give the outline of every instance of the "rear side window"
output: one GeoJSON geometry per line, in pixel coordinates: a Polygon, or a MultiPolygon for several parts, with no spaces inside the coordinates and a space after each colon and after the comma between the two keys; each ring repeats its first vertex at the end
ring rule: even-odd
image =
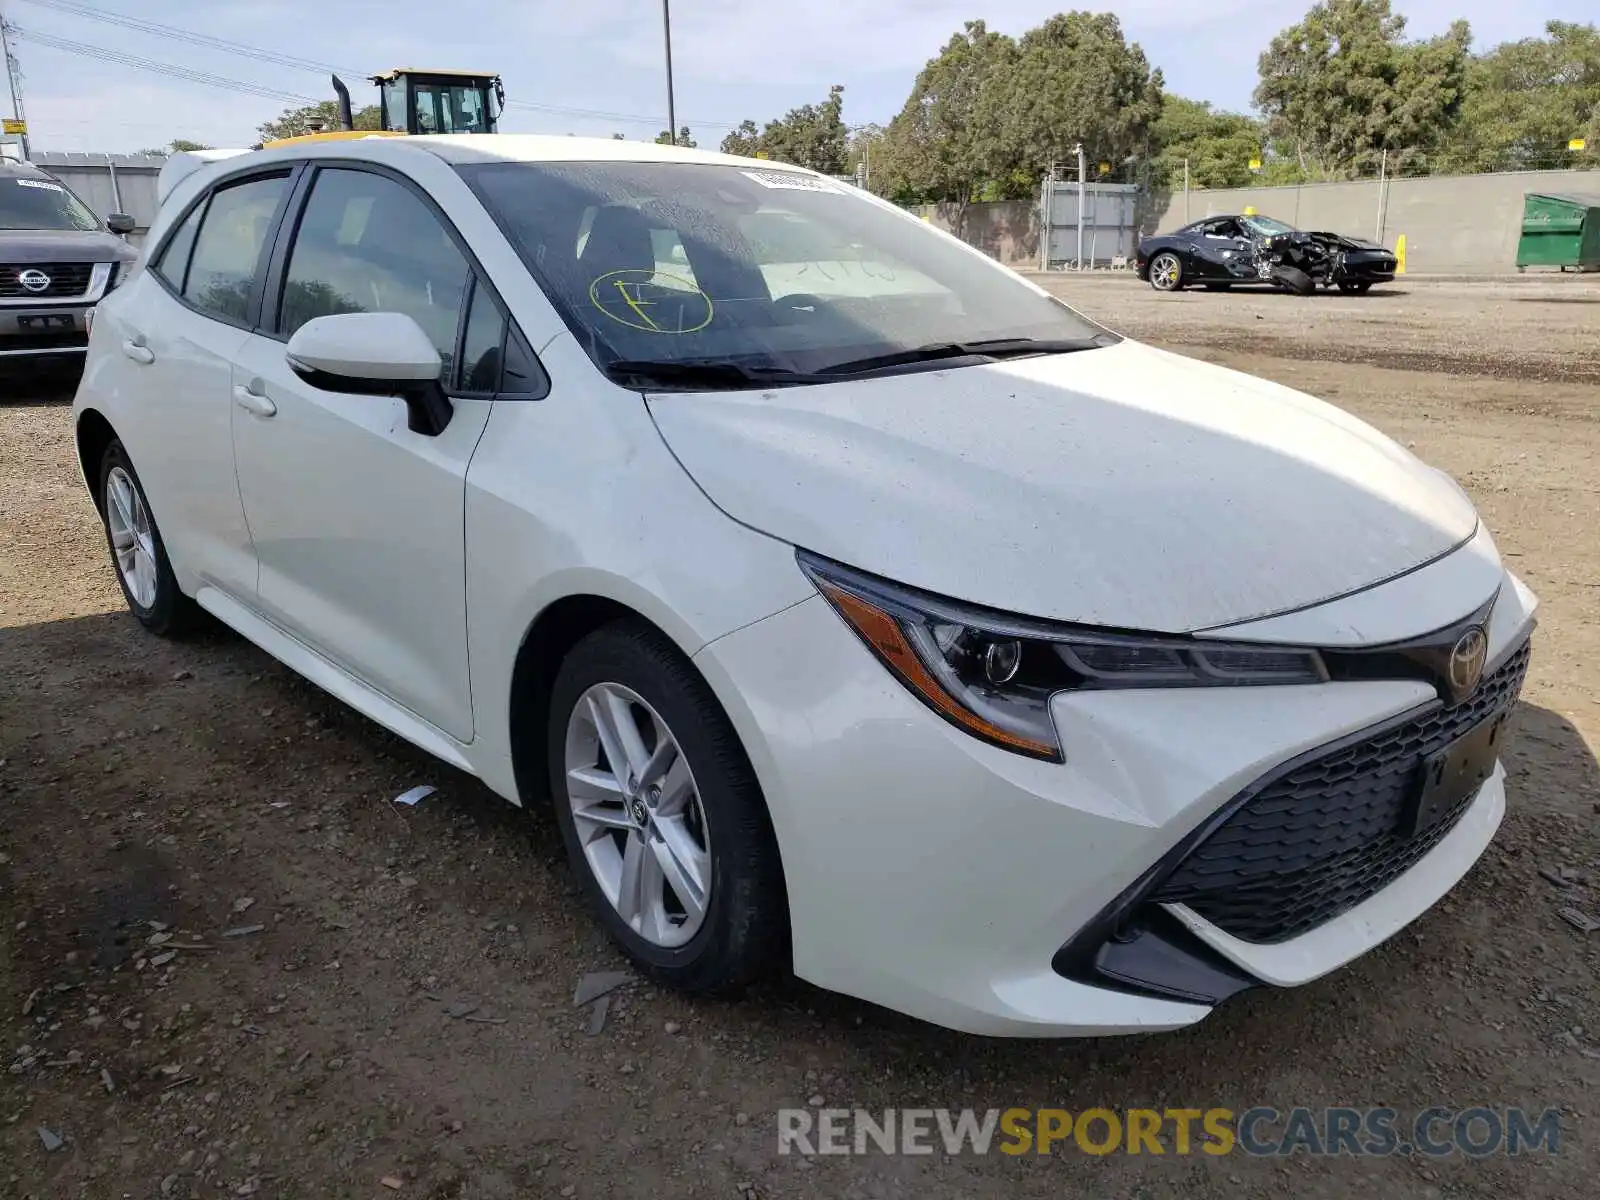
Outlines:
{"type": "Polygon", "coordinates": [[[195,239],[192,257],[182,292],[185,299],[204,312],[235,323],[244,323],[248,319],[249,300],[261,268],[264,247],[289,181],[287,175],[251,180],[223,188],[213,194],[195,239]]]}
{"type": "Polygon", "coordinates": [[[357,312],[397,312],[413,317],[434,343],[450,378],[461,308],[469,276],[468,263],[437,216],[408,188],[382,175],[344,169],[324,169],[317,175],[290,253],[281,306],[279,331],[287,337],[314,317],[357,312]]]}
{"type": "Polygon", "coordinates": [[[152,269],[177,291],[182,292],[192,251],[206,205],[198,203],[169,239],[152,269]]]}

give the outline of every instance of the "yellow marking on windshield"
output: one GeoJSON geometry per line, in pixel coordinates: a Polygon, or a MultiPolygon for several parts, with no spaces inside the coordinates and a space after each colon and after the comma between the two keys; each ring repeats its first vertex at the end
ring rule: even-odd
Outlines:
{"type": "Polygon", "coordinates": [[[646,269],[624,269],[603,274],[592,281],[589,290],[591,305],[617,323],[646,332],[674,335],[691,334],[705,329],[714,319],[714,304],[710,297],[691,280],[646,269]],[[670,279],[672,286],[657,283],[658,279],[670,279]],[[675,312],[676,320],[670,320],[666,314],[675,312]],[[647,308],[658,310],[655,314],[645,312],[647,308]]]}

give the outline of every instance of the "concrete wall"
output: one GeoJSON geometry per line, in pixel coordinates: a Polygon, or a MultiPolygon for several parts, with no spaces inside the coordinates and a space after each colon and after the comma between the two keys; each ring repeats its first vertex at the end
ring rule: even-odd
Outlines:
{"type": "Polygon", "coordinates": [[[1181,191],[1171,197],[1154,228],[1163,233],[1212,214],[1237,213],[1248,207],[1300,228],[1328,230],[1376,240],[1393,249],[1400,234],[1406,236],[1406,272],[1447,274],[1514,273],[1525,192],[1546,192],[1600,196],[1600,172],[1571,170],[1391,180],[1380,186],[1377,180],[1270,188],[1249,188],[1191,192],[1186,199],[1181,191]]]}
{"type": "Polygon", "coordinates": [[[952,203],[920,206],[913,211],[940,228],[953,233],[1006,265],[1022,268],[1037,267],[1041,226],[1037,201],[1029,200],[969,204],[963,214],[959,205],[952,203]]]}

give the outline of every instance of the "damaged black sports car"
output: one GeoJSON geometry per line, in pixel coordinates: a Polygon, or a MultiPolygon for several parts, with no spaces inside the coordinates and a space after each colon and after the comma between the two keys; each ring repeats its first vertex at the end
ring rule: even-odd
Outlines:
{"type": "Polygon", "coordinates": [[[1142,239],[1137,252],[1137,274],[1159,291],[1176,291],[1192,284],[1219,291],[1238,285],[1270,285],[1302,296],[1312,294],[1318,286],[1363,295],[1375,284],[1393,281],[1397,265],[1396,256],[1375,242],[1332,233],[1300,231],[1277,220],[1253,214],[1211,216],[1170,233],[1142,239]]]}

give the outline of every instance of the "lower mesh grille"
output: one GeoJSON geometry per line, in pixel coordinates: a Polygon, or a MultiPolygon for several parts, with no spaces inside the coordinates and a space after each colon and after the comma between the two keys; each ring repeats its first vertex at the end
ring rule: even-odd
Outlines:
{"type": "Polygon", "coordinates": [[[1421,859],[1453,828],[1473,800],[1469,796],[1421,834],[1408,838],[1401,828],[1405,810],[1426,758],[1469,731],[1515,706],[1528,668],[1531,644],[1525,640],[1464,702],[1453,707],[1440,706],[1290,768],[1249,789],[1249,799],[1200,843],[1150,897],[1153,901],[1182,903],[1219,928],[1247,942],[1272,943],[1290,940],[1343,913],[1381,890],[1421,859]]]}

